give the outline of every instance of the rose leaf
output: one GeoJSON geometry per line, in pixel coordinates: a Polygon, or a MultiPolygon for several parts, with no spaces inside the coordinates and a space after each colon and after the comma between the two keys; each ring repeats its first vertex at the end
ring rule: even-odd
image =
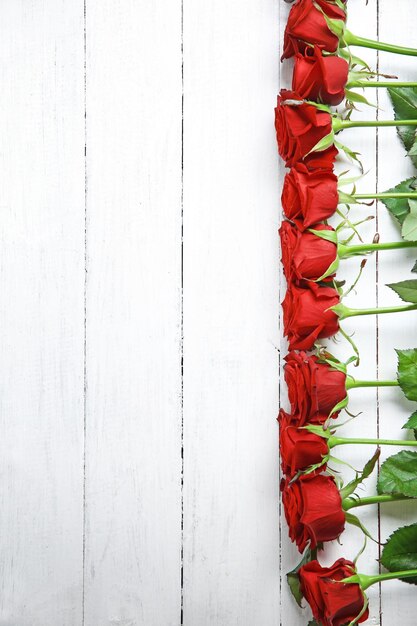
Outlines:
{"type": "Polygon", "coordinates": [[[415,411],[410,417],[408,421],[406,422],[402,428],[405,429],[417,429],[417,411],[415,411]]]}
{"type": "MultiPolygon", "coordinates": [[[[381,200],[390,212],[399,222],[402,225],[406,217],[410,211],[410,207],[407,198],[386,198],[388,199],[381,200]]],[[[416,191],[417,185],[417,178],[410,178],[403,181],[396,186],[384,192],[385,193],[412,193],[416,191]]]]}
{"type": "Polygon", "coordinates": [[[417,349],[400,350],[396,350],[398,357],[398,367],[397,376],[399,385],[407,399],[413,401],[417,401],[417,349]]]}
{"type": "Polygon", "coordinates": [[[302,608],[302,603],[303,595],[301,591],[300,582],[298,573],[301,567],[311,561],[314,557],[310,548],[307,548],[300,563],[291,571],[286,574],[287,580],[290,590],[298,605],[302,608]]]}
{"type": "MultiPolygon", "coordinates": [[[[389,571],[396,572],[417,569],[417,523],[411,525],[402,527],[395,531],[389,538],[383,549],[381,560],[382,565],[389,571]]],[[[417,584],[417,577],[405,578],[399,579],[405,582],[412,584],[417,584]]]]}
{"type": "Polygon", "coordinates": [[[417,201],[412,199],[408,199],[409,209],[409,214],[405,218],[404,222],[403,222],[401,234],[404,239],[408,241],[417,241],[417,201]]]}
{"type": "Polygon", "coordinates": [[[377,488],[378,494],[394,494],[401,495],[412,498],[417,498],[417,483],[416,479],[417,471],[417,453],[409,450],[403,450],[387,459],[381,466],[377,484],[377,488]]]}
{"type": "MultiPolygon", "coordinates": [[[[411,87],[393,87],[388,90],[395,112],[395,120],[417,119],[417,88],[411,87]]],[[[408,153],[412,149],[415,141],[415,131],[414,127],[397,127],[398,134],[408,153]]],[[[416,156],[410,156],[413,162],[417,167],[417,160],[416,156]]]]}
{"type": "Polygon", "coordinates": [[[415,304],[417,304],[417,279],[409,279],[411,280],[400,281],[402,282],[388,284],[387,286],[397,293],[403,301],[415,304]]]}

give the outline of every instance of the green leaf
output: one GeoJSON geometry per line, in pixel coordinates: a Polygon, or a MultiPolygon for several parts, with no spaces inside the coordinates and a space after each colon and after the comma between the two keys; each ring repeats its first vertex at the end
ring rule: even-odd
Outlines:
{"type": "Polygon", "coordinates": [[[310,154],[317,151],[323,151],[325,150],[334,144],[334,134],[335,133],[331,132],[329,134],[324,137],[310,150],[309,154],[310,154]]]}
{"type": "Polygon", "coordinates": [[[333,243],[337,245],[338,241],[337,233],[335,231],[331,230],[322,230],[308,229],[308,233],[309,232],[315,235],[320,238],[333,243]]]}
{"type": "Polygon", "coordinates": [[[325,273],[320,276],[316,281],[317,282],[323,281],[326,278],[336,273],[340,263],[340,261],[339,257],[336,257],[336,258],[333,262],[328,268],[325,273]]]}
{"type": "Polygon", "coordinates": [[[340,38],[344,35],[344,33],[346,26],[344,21],[342,20],[335,19],[329,18],[324,12],[323,14],[324,16],[328,27],[330,31],[340,38]]]}
{"type": "Polygon", "coordinates": [[[387,286],[397,293],[403,301],[410,303],[417,304],[417,279],[411,279],[395,283],[387,284],[387,286]]]}
{"type": "Polygon", "coordinates": [[[351,102],[359,103],[368,105],[372,107],[376,107],[377,106],[373,103],[369,102],[366,97],[351,90],[345,89],[345,95],[347,100],[351,102]]]}
{"type": "Polygon", "coordinates": [[[291,571],[287,573],[286,577],[290,590],[296,601],[299,606],[302,607],[302,603],[303,595],[301,591],[299,578],[298,573],[301,567],[315,558],[316,558],[316,549],[313,554],[309,547],[307,548],[303,555],[302,559],[298,565],[291,571]]]}
{"type": "Polygon", "coordinates": [[[320,626],[320,624],[314,620],[311,620],[308,624],[307,626],[320,626]]]}
{"type": "MultiPolygon", "coordinates": [[[[393,87],[388,89],[389,94],[394,108],[396,120],[417,119],[417,87],[393,87]]],[[[408,152],[412,150],[415,140],[415,129],[412,127],[398,127],[397,131],[402,142],[408,152]]],[[[417,156],[411,156],[413,163],[417,167],[417,156]]]]}
{"type": "Polygon", "coordinates": [[[399,384],[406,398],[412,401],[417,401],[417,349],[401,350],[396,350],[398,357],[398,365],[397,376],[399,384]]]}
{"type": "MultiPolygon", "coordinates": [[[[348,61],[351,67],[357,66],[365,68],[369,71],[369,76],[375,76],[374,72],[371,72],[368,63],[359,57],[352,54],[349,48],[340,48],[338,54],[343,58],[348,61]]],[[[362,76],[359,77],[362,78],[362,76]]]]}
{"type": "MultiPolygon", "coordinates": [[[[396,572],[417,569],[417,524],[413,524],[398,529],[392,534],[385,545],[382,553],[381,562],[386,569],[391,572],[396,572]]],[[[403,578],[402,581],[412,584],[417,584],[417,577],[412,578],[403,578]]]]}
{"type": "Polygon", "coordinates": [[[346,156],[357,163],[359,166],[362,173],[364,170],[363,165],[361,161],[358,156],[360,153],[352,150],[345,145],[340,142],[335,140],[334,145],[339,149],[345,152],[346,156]]]}
{"type": "Polygon", "coordinates": [[[417,429],[417,411],[415,411],[410,417],[408,421],[406,422],[402,428],[405,429],[417,429]]]}
{"type": "Polygon", "coordinates": [[[406,216],[402,226],[402,230],[401,233],[403,238],[408,241],[417,241],[417,201],[413,199],[408,199],[409,210],[409,214],[406,216]]]}
{"type": "Polygon", "coordinates": [[[358,528],[364,533],[366,537],[370,538],[372,541],[377,542],[377,540],[373,538],[369,531],[366,528],[362,523],[358,517],[353,514],[349,512],[345,512],[345,516],[346,522],[358,528]]]}
{"type": "Polygon", "coordinates": [[[313,100],[309,100],[307,99],[303,102],[305,102],[318,109],[318,110],[326,112],[330,114],[332,113],[332,110],[330,106],[313,100]]]}
{"type": "Polygon", "coordinates": [[[414,131],[415,133],[414,137],[414,141],[413,145],[409,151],[408,154],[410,157],[416,157],[417,155],[417,138],[416,131],[414,131]]]}
{"type": "Polygon", "coordinates": [[[377,490],[378,494],[397,494],[412,498],[417,498],[417,452],[407,450],[403,450],[387,459],[381,466],[377,484],[377,490]]]}
{"type": "Polygon", "coordinates": [[[357,203],[355,198],[353,195],[347,194],[339,190],[338,193],[338,203],[340,204],[344,204],[348,205],[357,203]]]}
{"type": "MultiPolygon", "coordinates": [[[[389,198],[382,201],[383,203],[394,217],[402,224],[409,213],[410,209],[408,198],[389,198]]],[[[414,193],[417,188],[417,178],[413,177],[403,181],[396,186],[384,192],[385,193],[414,193]]]]}
{"type": "Polygon", "coordinates": [[[366,464],[362,472],[357,474],[355,479],[349,483],[342,489],[341,488],[340,493],[342,500],[343,500],[352,495],[358,486],[366,479],[371,475],[375,467],[380,455],[380,449],[377,449],[372,457],[366,464]]]}

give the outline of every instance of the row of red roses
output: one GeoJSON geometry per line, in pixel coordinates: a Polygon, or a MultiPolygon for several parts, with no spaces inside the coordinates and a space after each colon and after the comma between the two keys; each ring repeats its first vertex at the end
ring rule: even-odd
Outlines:
{"type": "MultiPolygon", "coordinates": [[[[415,309],[417,305],[382,309],[351,310],[340,303],[340,294],[334,279],[340,259],[381,248],[392,249],[417,245],[413,242],[377,243],[355,246],[338,243],[336,231],[323,222],[335,213],[342,196],[333,168],[340,146],[335,136],[344,128],[375,125],[399,125],[399,122],[353,122],[333,114],[328,107],[305,100],[313,100],[330,105],[338,105],[345,97],[355,99],[349,89],[367,85],[374,87],[387,84],[368,80],[374,73],[351,71],[346,45],[363,45],[417,56],[417,50],[396,47],[356,37],[346,30],[346,0],[297,0],[291,10],[285,34],[283,59],[295,56],[292,91],[282,90],[278,100],[275,122],[279,152],[289,170],[285,178],[282,199],[283,210],[289,221],[284,221],[280,229],[283,267],[288,287],[283,303],[284,329],[291,351],[286,358],[284,373],[292,412],[280,411],[280,449],[283,478],[281,485],[283,504],[291,538],[302,552],[307,548],[312,551],[325,542],[338,538],[344,529],[349,509],[368,502],[351,498],[352,491],[340,490],[333,476],[325,472],[332,448],[345,443],[384,443],[370,440],[350,440],[337,437],[327,427],[329,417],[335,417],[347,403],[347,389],[362,385],[348,377],[345,371],[326,355],[307,355],[305,351],[312,349],[317,339],[330,337],[338,332],[340,319],[356,315],[415,309]]],[[[315,620],[327,626],[340,626],[362,622],[369,617],[364,589],[384,579],[416,575],[415,571],[369,577],[357,573],[353,562],[341,558],[330,568],[324,568],[314,559],[302,565],[298,573],[302,593],[311,606],[315,620]]],[[[352,202],[377,195],[349,196],[352,202]]],[[[417,120],[402,120],[401,125],[416,126],[417,120]]],[[[369,504],[377,502],[379,497],[368,498],[369,504]]],[[[415,446],[417,442],[406,442],[415,446]]]]}

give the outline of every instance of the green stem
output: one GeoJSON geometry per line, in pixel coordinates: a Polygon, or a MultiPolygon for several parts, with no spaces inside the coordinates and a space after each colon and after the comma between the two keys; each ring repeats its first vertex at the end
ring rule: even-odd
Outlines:
{"type": "Polygon", "coordinates": [[[374,243],[351,245],[338,244],[338,254],[339,258],[347,258],[359,254],[376,251],[392,250],[417,247],[417,241],[402,241],[398,242],[374,243]]]}
{"type": "Polygon", "coordinates": [[[344,579],[339,582],[348,583],[354,583],[359,584],[364,591],[372,585],[381,582],[388,580],[408,578],[417,577],[417,570],[407,570],[403,571],[395,572],[390,572],[373,576],[361,574],[356,574],[344,579]]]}
{"type": "Polygon", "coordinates": [[[334,117],[332,123],[334,132],[337,133],[341,130],[351,128],[374,127],[390,127],[413,126],[417,126],[417,120],[410,119],[406,120],[371,120],[367,121],[343,120],[337,117],[334,117]]]}
{"type": "Polygon", "coordinates": [[[330,436],[328,439],[328,444],[330,449],[337,446],[342,445],[347,445],[351,444],[360,445],[364,444],[377,445],[377,446],[381,445],[404,446],[413,447],[417,447],[417,440],[409,441],[411,440],[396,440],[384,439],[362,438],[342,438],[334,436],[330,436]]]}
{"type": "Polygon", "coordinates": [[[351,31],[346,30],[344,34],[344,40],[347,45],[354,45],[362,47],[385,51],[393,53],[398,54],[413,56],[417,56],[417,49],[394,45],[385,43],[378,41],[372,40],[357,36],[350,32],[351,31]]]}
{"type": "Polygon", "coordinates": [[[349,497],[343,500],[342,506],[345,511],[348,511],[353,508],[365,506],[375,504],[380,504],[414,499],[406,496],[400,495],[386,495],[379,495],[360,498],[355,498],[349,497]]]}
{"type": "Polygon", "coordinates": [[[360,194],[352,194],[352,198],[353,197],[358,200],[365,200],[372,199],[381,200],[394,198],[403,199],[401,198],[408,199],[417,198],[417,193],[409,192],[398,192],[396,193],[382,193],[360,194]]]}
{"type": "Polygon", "coordinates": [[[356,81],[352,81],[347,84],[347,89],[356,88],[364,88],[368,87],[375,88],[407,87],[417,87],[417,82],[387,81],[376,81],[358,80],[356,81]]]}
{"type": "Polygon", "coordinates": [[[354,380],[353,378],[347,377],[346,382],[346,389],[347,391],[351,389],[357,388],[374,387],[384,387],[399,386],[398,381],[394,380],[354,380]]]}
{"type": "Polygon", "coordinates": [[[359,309],[353,309],[341,304],[331,307],[337,314],[341,320],[351,317],[369,315],[375,315],[391,313],[412,311],[417,309],[417,304],[411,304],[406,306],[386,307],[375,308],[359,309]]]}

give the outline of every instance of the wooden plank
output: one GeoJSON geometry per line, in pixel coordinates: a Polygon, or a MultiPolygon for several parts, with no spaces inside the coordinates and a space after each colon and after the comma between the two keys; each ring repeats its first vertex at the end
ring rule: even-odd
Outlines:
{"type": "Polygon", "coordinates": [[[79,626],[82,618],[83,432],[84,255],[84,110],[83,13],[82,2],[57,2],[53,0],[16,1],[1,3],[0,80],[2,86],[0,139],[1,257],[0,355],[1,371],[0,410],[1,414],[0,497],[2,516],[0,542],[0,623],[24,626],[79,626]]]}
{"type": "Polygon", "coordinates": [[[105,624],[156,626],[177,626],[180,620],[181,462],[181,361],[180,356],[181,212],[181,1],[165,0],[157,3],[119,2],[115,0],[87,0],[87,222],[88,279],[87,284],[87,382],[85,626],[105,624]]]}
{"type": "Polygon", "coordinates": [[[278,397],[278,245],[277,240],[278,212],[277,159],[273,125],[273,110],[277,88],[277,2],[269,0],[254,3],[247,0],[220,1],[184,0],[185,125],[184,130],[184,568],[184,625],[248,626],[277,624],[279,618],[278,503],[277,413],[278,397]]]}
{"type": "MultiPolygon", "coordinates": [[[[416,316],[411,313],[381,316],[379,322],[380,378],[394,378],[396,369],[395,348],[405,349],[417,347],[416,316]]],[[[415,171],[393,129],[381,129],[379,136],[379,190],[384,191],[410,176],[415,175],[415,171]]],[[[382,41],[417,47],[417,39],[414,27],[409,17],[415,6],[410,0],[405,1],[401,11],[386,0],[380,0],[379,35],[382,41]]],[[[415,595],[412,587],[397,581],[382,584],[382,614],[381,625],[386,626],[396,623],[411,626],[415,623],[415,595]]],[[[379,261],[380,271],[379,301],[381,306],[398,305],[398,297],[384,285],[413,277],[410,271],[416,259],[415,250],[381,253],[379,261]]],[[[381,423],[381,437],[399,439],[406,438],[406,433],[400,428],[415,409],[414,405],[406,400],[399,391],[395,389],[381,393],[380,401],[381,423]]],[[[416,522],[416,506],[397,503],[381,508],[381,540],[385,541],[397,527],[416,522]]],[[[416,59],[380,52],[380,72],[397,75],[401,80],[416,81],[416,59]]],[[[398,227],[381,203],[379,210],[379,229],[384,241],[401,240],[398,227]]],[[[393,111],[386,90],[380,90],[381,119],[393,119],[393,111]]],[[[399,451],[395,448],[384,450],[384,458],[399,451]]]]}
{"type": "MultiPolygon", "coordinates": [[[[376,378],[377,368],[376,331],[376,317],[363,317],[344,321],[343,328],[348,334],[352,334],[361,354],[361,362],[358,368],[350,366],[351,374],[360,379],[376,378]]],[[[280,623],[284,626],[305,625],[311,613],[298,607],[290,594],[285,575],[300,561],[300,555],[288,538],[288,528],[282,513],[281,520],[282,547],[281,552],[281,583],[282,587],[280,623]]],[[[349,410],[354,414],[362,413],[357,419],[343,427],[339,432],[340,436],[351,437],[377,437],[377,395],[375,390],[370,389],[365,391],[352,390],[350,394],[349,410]]],[[[376,190],[376,133],[374,129],[361,130],[353,129],[344,132],[339,136],[340,141],[361,154],[361,159],[368,174],[357,183],[358,192],[369,193],[376,190]]],[[[363,535],[359,530],[347,525],[339,546],[337,542],[326,544],[324,553],[319,554],[321,564],[328,565],[340,557],[353,559],[362,547],[363,535]]],[[[361,280],[354,293],[345,300],[348,305],[355,308],[376,306],[376,257],[370,257],[361,280]]],[[[351,3],[349,7],[349,29],[355,32],[362,32],[366,22],[366,37],[377,37],[377,8],[375,3],[367,6],[351,3]]],[[[362,468],[373,452],[372,446],[347,446],[335,449],[334,456],[346,461],[356,468],[362,468]]],[[[346,288],[352,284],[358,273],[360,261],[356,259],[342,261],[338,273],[338,278],[346,281],[346,288]]],[[[369,541],[364,554],[359,561],[365,571],[377,571],[378,546],[369,541]]],[[[374,537],[378,536],[378,513],[376,507],[369,507],[360,511],[359,516],[374,537]]],[[[337,342],[330,340],[323,342],[331,352],[344,361],[353,353],[348,343],[341,337],[337,342]]],[[[370,616],[367,624],[378,624],[380,604],[378,587],[369,590],[370,602],[370,616]]],[[[350,214],[353,223],[370,214],[375,214],[375,207],[353,207],[350,214]]],[[[281,71],[281,87],[289,87],[292,77],[292,67],[290,62],[284,62],[281,71]]],[[[346,159],[341,152],[337,168],[338,174],[351,168],[353,176],[359,174],[358,168],[346,159]]],[[[361,105],[352,117],[358,119],[375,119],[376,111],[361,105]]],[[[375,231],[375,221],[362,225],[360,231],[365,241],[372,241],[375,231]]],[[[290,6],[281,3],[280,26],[281,38],[286,23],[290,6]]],[[[376,67],[376,56],[375,52],[361,50],[359,55],[366,59],[372,67],[376,67]]],[[[375,478],[370,480],[361,494],[375,493],[375,478]]],[[[352,471],[340,466],[334,466],[346,479],[354,477],[352,471]]],[[[282,404],[286,406],[286,391],[283,383],[282,392],[282,404]]],[[[287,353],[287,343],[283,340],[281,346],[282,354],[287,353]]],[[[281,291],[283,297],[286,286],[282,277],[281,291]]],[[[340,223],[340,216],[331,220],[334,225],[340,223]]],[[[343,413],[339,423],[350,418],[343,413]]],[[[282,166],[281,181],[285,172],[282,166]]]]}

